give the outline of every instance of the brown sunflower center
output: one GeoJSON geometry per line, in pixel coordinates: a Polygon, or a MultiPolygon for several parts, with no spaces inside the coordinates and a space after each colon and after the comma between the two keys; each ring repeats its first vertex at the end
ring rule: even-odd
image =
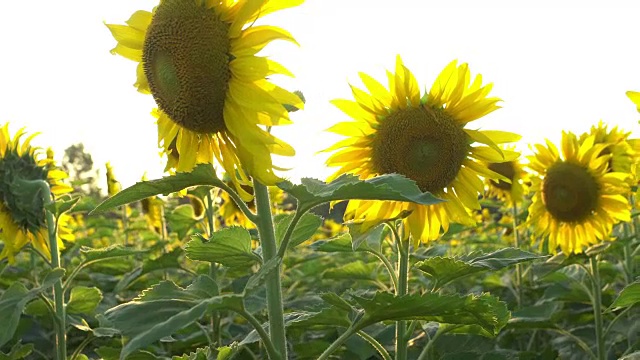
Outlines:
{"type": "Polygon", "coordinates": [[[549,168],[543,181],[542,192],[543,201],[550,214],[557,220],[564,222],[581,222],[588,218],[597,208],[600,189],[598,184],[594,178],[585,167],[576,164],[565,162],[559,162],[549,168]]]}
{"type": "MultiPolygon", "coordinates": [[[[489,169],[513,181],[515,177],[515,168],[513,162],[505,162],[501,163],[490,163],[488,166],[489,169]]],[[[509,191],[512,187],[512,184],[506,182],[502,180],[494,181],[496,180],[490,180],[490,183],[496,188],[509,191]]]]}
{"type": "Polygon", "coordinates": [[[157,7],[146,35],[143,50],[143,61],[144,71],[152,94],[159,108],[175,122],[183,127],[198,133],[216,133],[226,129],[223,116],[223,110],[230,77],[230,42],[228,34],[229,25],[221,20],[212,9],[208,9],[191,0],[163,0],[157,7]]]}
{"type": "Polygon", "coordinates": [[[373,154],[372,159],[375,170],[380,174],[399,173],[415,181],[421,190],[432,192],[441,191],[455,179],[469,150],[468,137],[461,127],[449,116],[442,110],[425,107],[398,110],[382,120],[373,143],[373,154]]]}

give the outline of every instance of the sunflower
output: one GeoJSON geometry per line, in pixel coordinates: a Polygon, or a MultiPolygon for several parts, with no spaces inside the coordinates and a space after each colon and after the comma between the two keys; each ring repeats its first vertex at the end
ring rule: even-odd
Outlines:
{"type": "Polygon", "coordinates": [[[528,158],[530,162],[528,167],[537,172],[538,176],[532,176],[532,189],[534,193],[530,207],[527,223],[538,237],[548,236],[548,250],[555,253],[558,246],[565,254],[582,252],[584,248],[609,238],[613,225],[619,221],[630,221],[630,206],[625,195],[629,192],[628,173],[610,171],[609,164],[613,155],[610,153],[602,155],[613,145],[605,143],[595,144],[596,136],[591,135],[581,141],[572,133],[562,132],[562,156],[555,145],[547,140],[547,146],[535,145],[536,153],[528,158]]]}
{"type": "Polygon", "coordinates": [[[116,179],[114,174],[112,165],[108,162],[105,164],[106,170],[106,178],[107,182],[108,196],[112,196],[116,194],[121,191],[121,186],[120,182],[116,179]]]}
{"type": "MultiPolygon", "coordinates": [[[[41,253],[50,258],[50,247],[43,199],[32,192],[25,192],[20,183],[24,181],[46,180],[53,195],[59,195],[71,192],[72,188],[64,184],[62,180],[67,177],[66,173],[56,168],[52,158],[42,158],[40,149],[30,145],[31,140],[38,134],[33,134],[22,140],[26,133],[23,127],[11,138],[7,122],[0,129],[0,240],[4,245],[0,254],[0,259],[8,258],[12,264],[15,260],[15,256],[21,248],[30,243],[41,253]]],[[[61,249],[64,245],[60,239],[71,241],[75,238],[67,226],[69,218],[65,213],[58,218],[58,241],[61,249]]]]}
{"type": "Polygon", "coordinates": [[[340,167],[329,180],[345,173],[353,173],[365,179],[384,174],[399,173],[415,181],[420,189],[432,193],[447,202],[428,206],[402,202],[350,201],[345,214],[346,218],[362,220],[365,229],[384,219],[392,218],[407,210],[412,213],[402,221],[416,244],[437,239],[442,228],[446,233],[450,222],[471,225],[475,223],[469,209],[480,209],[477,194],[483,190],[482,176],[509,182],[507,178],[485,167],[481,161],[499,162],[516,160],[518,153],[503,151],[495,144],[517,141],[521,136],[507,132],[466,129],[467,124],[498,109],[499,98],[488,96],[492,85],[483,86],[481,75],[476,76],[473,82],[467,64],[458,65],[456,61],[451,62],[438,76],[430,91],[421,97],[417,80],[397,56],[395,74],[388,72],[389,90],[367,74],[359,74],[369,93],[351,85],[355,101],[340,99],[331,102],[355,120],[336,124],[328,130],[347,137],[324,151],[337,151],[328,158],[327,165],[340,167]]]}
{"type": "MultiPolygon", "coordinates": [[[[511,180],[508,182],[502,180],[486,179],[486,183],[487,187],[484,195],[488,198],[494,197],[504,202],[509,206],[520,203],[524,200],[524,196],[526,192],[525,180],[526,172],[520,162],[516,160],[501,162],[488,162],[484,164],[491,170],[511,180]]],[[[508,151],[513,151],[514,147],[509,147],[508,151]]]]}
{"type": "Polygon", "coordinates": [[[611,154],[609,165],[609,170],[614,172],[633,173],[640,160],[640,140],[636,139],[630,139],[631,132],[625,132],[621,130],[616,126],[609,130],[607,125],[600,121],[597,126],[595,125],[591,127],[590,132],[580,135],[580,143],[584,142],[589,136],[595,136],[594,144],[607,144],[611,145],[602,151],[603,155],[611,154]]]}
{"type": "MultiPolygon", "coordinates": [[[[219,207],[217,212],[218,220],[222,220],[216,225],[220,226],[223,225],[227,227],[234,226],[240,226],[249,229],[255,229],[254,223],[249,220],[244,214],[233,200],[229,197],[228,193],[220,190],[218,200],[219,207]]],[[[268,191],[272,206],[272,212],[276,214],[285,212],[282,204],[284,200],[284,192],[279,188],[275,186],[269,186],[268,191]]],[[[255,201],[252,200],[247,203],[248,208],[252,211],[256,212],[255,201]]],[[[251,192],[253,190],[248,187],[247,191],[251,192]]]]}
{"type": "Polygon", "coordinates": [[[301,98],[268,81],[265,77],[276,74],[293,75],[277,62],[255,55],[273,40],[286,40],[297,44],[293,37],[282,28],[252,24],[264,15],[301,4],[303,0],[229,0],[221,1],[179,0],[162,0],[153,11],[137,10],[124,25],[106,24],[118,43],[112,52],[137,62],[137,81],[135,85],[140,92],[152,95],[158,106],[152,113],[157,119],[159,144],[167,156],[167,171],[190,171],[197,163],[210,163],[215,158],[232,178],[233,183],[245,200],[252,196],[239,185],[249,185],[249,175],[267,185],[273,185],[281,180],[272,170],[280,168],[273,165],[271,155],[293,156],[295,152],[291,146],[269,133],[268,127],[290,123],[285,104],[300,109],[304,107],[301,98]]]}

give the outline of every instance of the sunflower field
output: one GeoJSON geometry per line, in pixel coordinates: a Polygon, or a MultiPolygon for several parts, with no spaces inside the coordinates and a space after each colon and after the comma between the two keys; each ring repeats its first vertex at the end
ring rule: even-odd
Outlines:
{"type": "MultiPolygon", "coordinates": [[[[280,63],[258,54],[275,39],[297,43],[293,35],[279,26],[254,24],[262,16],[301,5],[303,0],[160,0],[155,8],[135,11],[123,24],[105,24],[116,44],[111,52],[136,63],[135,88],[154,100],[158,145],[166,165],[164,177],[121,188],[116,168],[106,163],[107,197],[89,192],[54,159],[53,151],[32,145],[36,133],[8,121],[0,126],[0,360],[28,359],[217,360],[232,359],[397,359],[489,360],[528,359],[640,359],[640,142],[630,131],[599,121],[583,134],[563,131],[559,143],[528,144],[529,153],[517,149],[521,135],[500,129],[480,130],[473,123],[499,109],[502,101],[471,65],[453,60],[433,76],[430,86],[414,75],[397,54],[394,68],[374,74],[358,73],[362,86],[350,85],[353,97],[331,101],[345,116],[327,130],[341,139],[324,149],[332,176],[289,181],[279,157],[295,155],[295,148],[272,133],[272,128],[292,123],[291,114],[305,109],[304,92],[285,89],[270,79],[274,75],[294,75],[280,63]]],[[[640,93],[628,90],[629,106],[640,108],[640,93]]]]}

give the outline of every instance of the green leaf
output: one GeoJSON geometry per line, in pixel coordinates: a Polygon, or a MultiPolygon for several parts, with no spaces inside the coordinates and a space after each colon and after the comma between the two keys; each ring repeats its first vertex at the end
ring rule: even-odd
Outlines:
{"type": "Polygon", "coordinates": [[[618,296],[611,305],[608,309],[622,308],[632,306],[639,302],[640,302],[640,280],[630,284],[623,289],[618,296]]]}
{"type": "Polygon", "coordinates": [[[104,201],[91,211],[89,215],[101,213],[119,206],[133,202],[142,200],[149,197],[161,194],[166,195],[180,191],[188,187],[202,185],[215,186],[219,187],[224,185],[221,180],[217,177],[211,164],[198,164],[191,172],[185,173],[180,173],[155,180],[139,182],[132,186],[120,192],[104,201]]]}
{"type": "Polygon", "coordinates": [[[16,282],[9,287],[0,297],[0,314],[2,314],[3,320],[3,324],[0,328],[0,347],[7,343],[12,337],[18,325],[19,319],[24,307],[29,300],[31,300],[28,295],[30,293],[22,283],[16,282]]]}
{"type": "Polygon", "coordinates": [[[141,275],[146,274],[153,271],[167,269],[177,269],[181,268],[181,264],[179,258],[185,252],[180,248],[178,247],[167,253],[164,253],[158,257],[154,259],[145,259],[143,262],[141,275]]]}
{"type": "Polygon", "coordinates": [[[250,277],[246,284],[243,292],[245,295],[251,293],[259,287],[265,282],[266,277],[270,272],[275,270],[281,263],[281,258],[277,257],[274,257],[261,266],[260,270],[254,274],[250,277]]]}
{"type": "Polygon", "coordinates": [[[34,298],[40,293],[50,288],[54,283],[58,281],[64,276],[65,270],[61,268],[56,268],[47,273],[43,280],[42,285],[28,291],[22,283],[17,282],[13,283],[0,297],[0,313],[3,317],[2,326],[0,326],[0,347],[10,341],[16,331],[20,317],[24,309],[26,304],[34,298]]]}
{"type": "Polygon", "coordinates": [[[460,296],[456,295],[441,295],[436,293],[414,294],[397,297],[387,292],[378,292],[370,299],[353,295],[354,300],[364,309],[364,315],[358,323],[358,329],[383,321],[391,320],[395,321],[402,320],[422,320],[457,325],[475,325],[484,330],[483,335],[496,336],[506,324],[509,317],[509,312],[505,304],[489,294],[460,296]]]}
{"type": "Polygon", "coordinates": [[[188,258],[195,260],[220,263],[225,266],[232,267],[249,267],[256,263],[260,262],[262,259],[251,250],[251,237],[248,231],[241,227],[232,227],[223,229],[212,234],[211,238],[207,240],[200,236],[198,237],[194,236],[192,240],[187,243],[185,250],[188,258]]]}
{"type": "Polygon", "coordinates": [[[399,174],[388,174],[362,181],[356,176],[346,173],[328,184],[317,179],[303,178],[300,185],[295,185],[288,181],[284,181],[278,184],[280,188],[299,200],[299,208],[309,209],[319,204],[333,201],[357,199],[368,200],[383,200],[411,202],[426,205],[436,204],[444,201],[435,197],[430,193],[421,191],[413,181],[399,174]]]}
{"type": "Polygon", "coordinates": [[[335,268],[330,268],[323,273],[323,278],[328,279],[339,279],[362,280],[377,281],[377,275],[378,263],[365,263],[361,261],[357,261],[335,268]]]}
{"type": "Polygon", "coordinates": [[[351,236],[352,240],[352,247],[354,251],[359,249],[364,250],[368,249],[372,249],[379,252],[381,250],[381,246],[383,238],[383,233],[385,229],[385,226],[381,224],[367,230],[363,232],[361,224],[348,224],[349,232],[351,236]]]}
{"type": "Polygon", "coordinates": [[[99,304],[103,297],[101,291],[95,287],[77,286],[71,289],[70,298],[66,308],[68,313],[73,314],[79,314],[83,313],[88,314],[92,313],[99,304]]]}
{"type": "Polygon", "coordinates": [[[344,309],[332,307],[333,308],[325,308],[318,312],[300,312],[294,317],[290,317],[285,325],[289,327],[308,328],[312,326],[326,326],[335,327],[333,326],[350,327],[351,322],[348,316],[349,312],[345,311],[344,309]]]}
{"type": "Polygon", "coordinates": [[[26,357],[31,354],[34,348],[34,344],[21,344],[20,342],[16,342],[12,347],[9,353],[7,354],[0,352],[0,360],[16,360],[28,358],[26,357]]]}
{"type": "Polygon", "coordinates": [[[166,215],[168,225],[173,231],[177,232],[179,238],[182,240],[198,221],[195,216],[193,207],[188,204],[178,205],[173,211],[166,215]]]}
{"type": "Polygon", "coordinates": [[[325,293],[321,295],[321,297],[325,302],[333,306],[341,309],[345,311],[354,311],[353,307],[351,304],[341,297],[334,293],[325,293]]]}
{"type": "Polygon", "coordinates": [[[148,251],[142,250],[136,250],[132,248],[125,248],[121,245],[112,245],[105,248],[91,248],[83,246],[80,249],[80,253],[84,256],[85,262],[94,261],[108,259],[118,257],[130,256],[147,252],[148,251]]]}
{"type": "Polygon", "coordinates": [[[134,351],[170,335],[196,321],[209,311],[220,309],[243,310],[242,297],[235,294],[209,297],[218,290],[213,280],[206,276],[199,276],[194,283],[185,289],[181,288],[169,281],[164,281],[142,293],[138,298],[110,309],[105,314],[105,319],[126,338],[130,339],[123,349],[120,356],[122,360],[134,351]]]}
{"type": "Polygon", "coordinates": [[[640,359],[640,351],[638,351],[631,353],[626,355],[626,356],[621,357],[619,360],[636,360],[640,359]]]}
{"type": "Polygon", "coordinates": [[[516,310],[514,310],[508,324],[509,328],[551,328],[555,327],[556,321],[561,315],[560,311],[563,309],[563,302],[546,302],[543,304],[531,306],[516,310]]]}
{"type": "Polygon", "coordinates": [[[417,268],[438,281],[438,285],[441,286],[454,280],[468,275],[488,270],[497,270],[523,262],[539,259],[544,257],[515,248],[506,248],[487,254],[483,254],[479,255],[475,254],[462,258],[446,257],[434,257],[415,263],[417,268]]]}
{"type": "Polygon", "coordinates": [[[350,234],[346,233],[333,238],[327,240],[323,240],[315,241],[310,247],[316,251],[325,252],[353,252],[352,243],[352,238],[350,234]]]}
{"type": "MultiPolygon", "coordinates": [[[[292,248],[311,238],[315,233],[317,229],[321,226],[323,221],[321,217],[310,213],[305,213],[298,222],[293,232],[288,247],[292,248]]],[[[286,214],[279,217],[276,221],[275,230],[276,238],[279,245],[282,241],[285,233],[295,214],[286,214]]]]}
{"type": "Polygon", "coordinates": [[[174,356],[173,355],[172,360],[212,360],[214,359],[214,355],[212,350],[211,350],[209,346],[206,347],[197,349],[196,352],[192,352],[188,354],[185,354],[181,356],[174,356]]]}
{"type": "Polygon", "coordinates": [[[45,205],[45,208],[53,214],[57,218],[62,214],[67,212],[73,209],[80,199],[81,197],[78,195],[72,196],[68,194],[65,194],[61,196],[56,198],[55,201],[45,205]]]}

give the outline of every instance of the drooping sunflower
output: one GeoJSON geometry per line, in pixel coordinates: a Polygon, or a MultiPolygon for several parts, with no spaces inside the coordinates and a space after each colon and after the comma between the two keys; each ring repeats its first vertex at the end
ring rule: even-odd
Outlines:
{"type": "Polygon", "coordinates": [[[355,101],[341,99],[331,102],[354,120],[336,124],[328,130],[347,137],[326,150],[336,152],[329,157],[327,165],[340,167],[329,180],[345,173],[353,173],[365,179],[384,174],[399,173],[415,181],[421,190],[430,192],[447,201],[436,205],[425,206],[402,202],[350,201],[345,214],[347,218],[363,220],[365,228],[382,219],[392,218],[407,210],[412,212],[403,221],[415,244],[437,239],[442,228],[446,233],[450,222],[472,225],[474,221],[469,209],[479,209],[478,194],[484,190],[480,176],[506,181],[510,180],[485,167],[481,161],[499,162],[515,160],[517,153],[501,150],[496,144],[517,141],[521,136],[512,133],[497,131],[482,131],[466,128],[467,124],[484,116],[499,108],[499,97],[488,97],[492,85],[482,85],[482,78],[479,74],[472,82],[468,64],[458,65],[456,61],[451,62],[439,75],[428,93],[421,96],[417,80],[397,56],[395,74],[388,72],[389,89],[368,75],[360,72],[360,76],[369,93],[351,85],[355,101]]]}
{"type": "MultiPolygon", "coordinates": [[[[21,248],[30,243],[44,255],[50,258],[50,249],[44,204],[41,196],[25,189],[21,182],[43,180],[49,184],[51,193],[55,196],[71,192],[72,188],[63,183],[63,179],[68,176],[65,172],[56,168],[52,158],[42,157],[41,149],[30,145],[31,140],[38,134],[33,134],[23,139],[26,134],[24,128],[19,130],[12,138],[9,132],[9,124],[5,123],[0,129],[0,242],[4,245],[0,254],[0,259],[8,258],[10,262],[15,262],[14,258],[21,248]]],[[[64,245],[61,240],[73,241],[75,238],[67,225],[69,217],[63,213],[58,220],[58,240],[60,249],[64,245]]]]}
{"type": "Polygon", "coordinates": [[[636,166],[640,161],[640,139],[630,139],[631,132],[626,132],[620,129],[616,126],[609,130],[607,126],[601,121],[596,125],[592,126],[589,132],[581,135],[579,140],[582,144],[589,136],[594,136],[594,144],[610,144],[602,153],[603,155],[611,154],[611,158],[609,164],[609,170],[614,172],[633,173],[636,166]]]}
{"type": "MultiPolygon", "coordinates": [[[[519,160],[515,160],[502,162],[488,162],[484,164],[491,170],[509,179],[510,183],[503,180],[486,179],[486,187],[485,196],[489,198],[494,197],[504,202],[508,205],[518,204],[522,202],[526,193],[525,179],[527,174],[519,160]]],[[[513,146],[503,150],[514,151],[513,146]]]]}
{"type": "Polygon", "coordinates": [[[529,167],[538,174],[532,176],[532,191],[534,192],[527,222],[537,236],[543,237],[548,236],[548,251],[555,253],[558,246],[565,254],[580,253],[587,247],[608,239],[614,224],[620,221],[630,221],[630,206],[626,196],[629,190],[628,173],[610,171],[609,164],[613,154],[601,154],[612,145],[603,143],[596,144],[594,134],[587,137],[580,142],[574,133],[562,132],[561,155],[553,142],[547,141],[547,147],[539,144],[535,145],[535,154],[529,157],[529,167]]]}
{"type": "Polygon", "coordinates": [[[111,52],[138,62],[136,87],[141,93],[152,94],[158,106],[152,113],[157,119],[159,144],[168,158],[166,170],[189,171],[198,163],[210,163],[215,159],[231,177],[236,188],[247,201],[251,196],[239,185],[249,185],[249,175],[267,185],[273,185],[281,180],[273,172],[272,154],[294,156],[294,150],[290,145],[270,134],[266,127],[290,123],[285,104],[301,109],[304,104],[300,97],[268,81],[267,77],[276,74],[293,75],[277,62],[255,55],[273,40],[284,40],[297,43],[290,33],[278,27],[252,24],[259,18],[275,11],[299,5],[304,0],[227,0],[223,1],[181,0],[161,0],[158,6],[151,11],[137,10],[124,25],[107,24],[118,44],[111,52]]]}

